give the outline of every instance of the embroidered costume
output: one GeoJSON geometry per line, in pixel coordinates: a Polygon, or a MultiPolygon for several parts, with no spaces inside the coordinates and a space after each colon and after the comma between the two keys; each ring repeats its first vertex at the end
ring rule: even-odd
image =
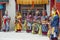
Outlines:
{"type": "Polygon", "coordinates": [[[17,32],[22,30],[22,17],[20,13],[17,13],[16,17],[14,18],[16,18],[15,21],[15,31],[17,32]]]}
{"type": "Polygon", "coordinates": [[[4,27],[2,28],[4,32],[5,31],[9,31],[10,27],[10,16],[9,18],[8,14],[5,14],[3,17],[3,21],[4,27]]]}

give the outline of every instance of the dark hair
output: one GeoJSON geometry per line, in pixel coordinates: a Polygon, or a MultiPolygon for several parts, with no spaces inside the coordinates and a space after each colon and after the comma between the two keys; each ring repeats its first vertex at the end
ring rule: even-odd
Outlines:
{"type": "Polygon", "coordinates": [[[29,15],[32,15],[32,12],[30,12],[29,15]]]}
{"type": "Polygon", "coordinates": [[[56,12],[56,15],[58,15],[58,12],[56,12]]]}

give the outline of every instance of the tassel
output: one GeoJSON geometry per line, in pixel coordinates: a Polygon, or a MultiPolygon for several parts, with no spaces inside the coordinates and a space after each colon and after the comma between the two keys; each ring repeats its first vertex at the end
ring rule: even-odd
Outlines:
{"type": "Polygon", "coordinates": [[[34,29],[35,23],[33,23],[32,26],[32,34],[34,34],[34,29]]]}
{"type": "Polygon", "coordinates": [[[41,35],[42,35],[42,27],[43,26],[39,25],[39,30],[38,34],[41,35]]]}

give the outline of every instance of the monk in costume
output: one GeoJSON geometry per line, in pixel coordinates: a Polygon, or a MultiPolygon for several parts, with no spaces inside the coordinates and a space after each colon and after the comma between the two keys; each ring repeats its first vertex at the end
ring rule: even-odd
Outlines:
{"type": "Polygon", "coordinates": [[[10,29],[10,16],[8,16],[8,11],[5,11],[5,15],[3,17],[3,23],[4,27],[2,27],[2,30],[5,31],[9,31],[10,29]]]}
{"type": "Polygon", "coordinates": [[[59,22],[59,18],[58,13],[57,13],[55,8],[53,8],[52,11],[52,17],[53,19],[51,21],[52,32],[53,32],[51,35],[50,39],[53,40],[58,40],[58,37],[57,39],[59,32],[58,33],[59,22]]]}
{"type": "Polygon", "coordinates": [[[42,28],[42,35],[47,35],[48,29],[48,25],[46,23],[48,18],[47,14],[45,10],[44,11],[43,9],[41,18],[42,28]]]}
{"type": "Polygon", "coordinates": [[[22,30],[22,17],[20,12],[17,12],[16,16],[15,17],[15,31],[17,32],[22,30]]]}

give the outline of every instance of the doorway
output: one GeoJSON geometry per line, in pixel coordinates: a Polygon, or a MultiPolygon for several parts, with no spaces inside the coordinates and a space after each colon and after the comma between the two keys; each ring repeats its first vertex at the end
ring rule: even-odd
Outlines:
{"type": "Polygon", "coordinates": [[[0,5],[4,5],[3,6],[2,10],[0,6],[0,31],[2,27],[2,17],[4,16],[6,8],[6,3],[0,5]]]}

